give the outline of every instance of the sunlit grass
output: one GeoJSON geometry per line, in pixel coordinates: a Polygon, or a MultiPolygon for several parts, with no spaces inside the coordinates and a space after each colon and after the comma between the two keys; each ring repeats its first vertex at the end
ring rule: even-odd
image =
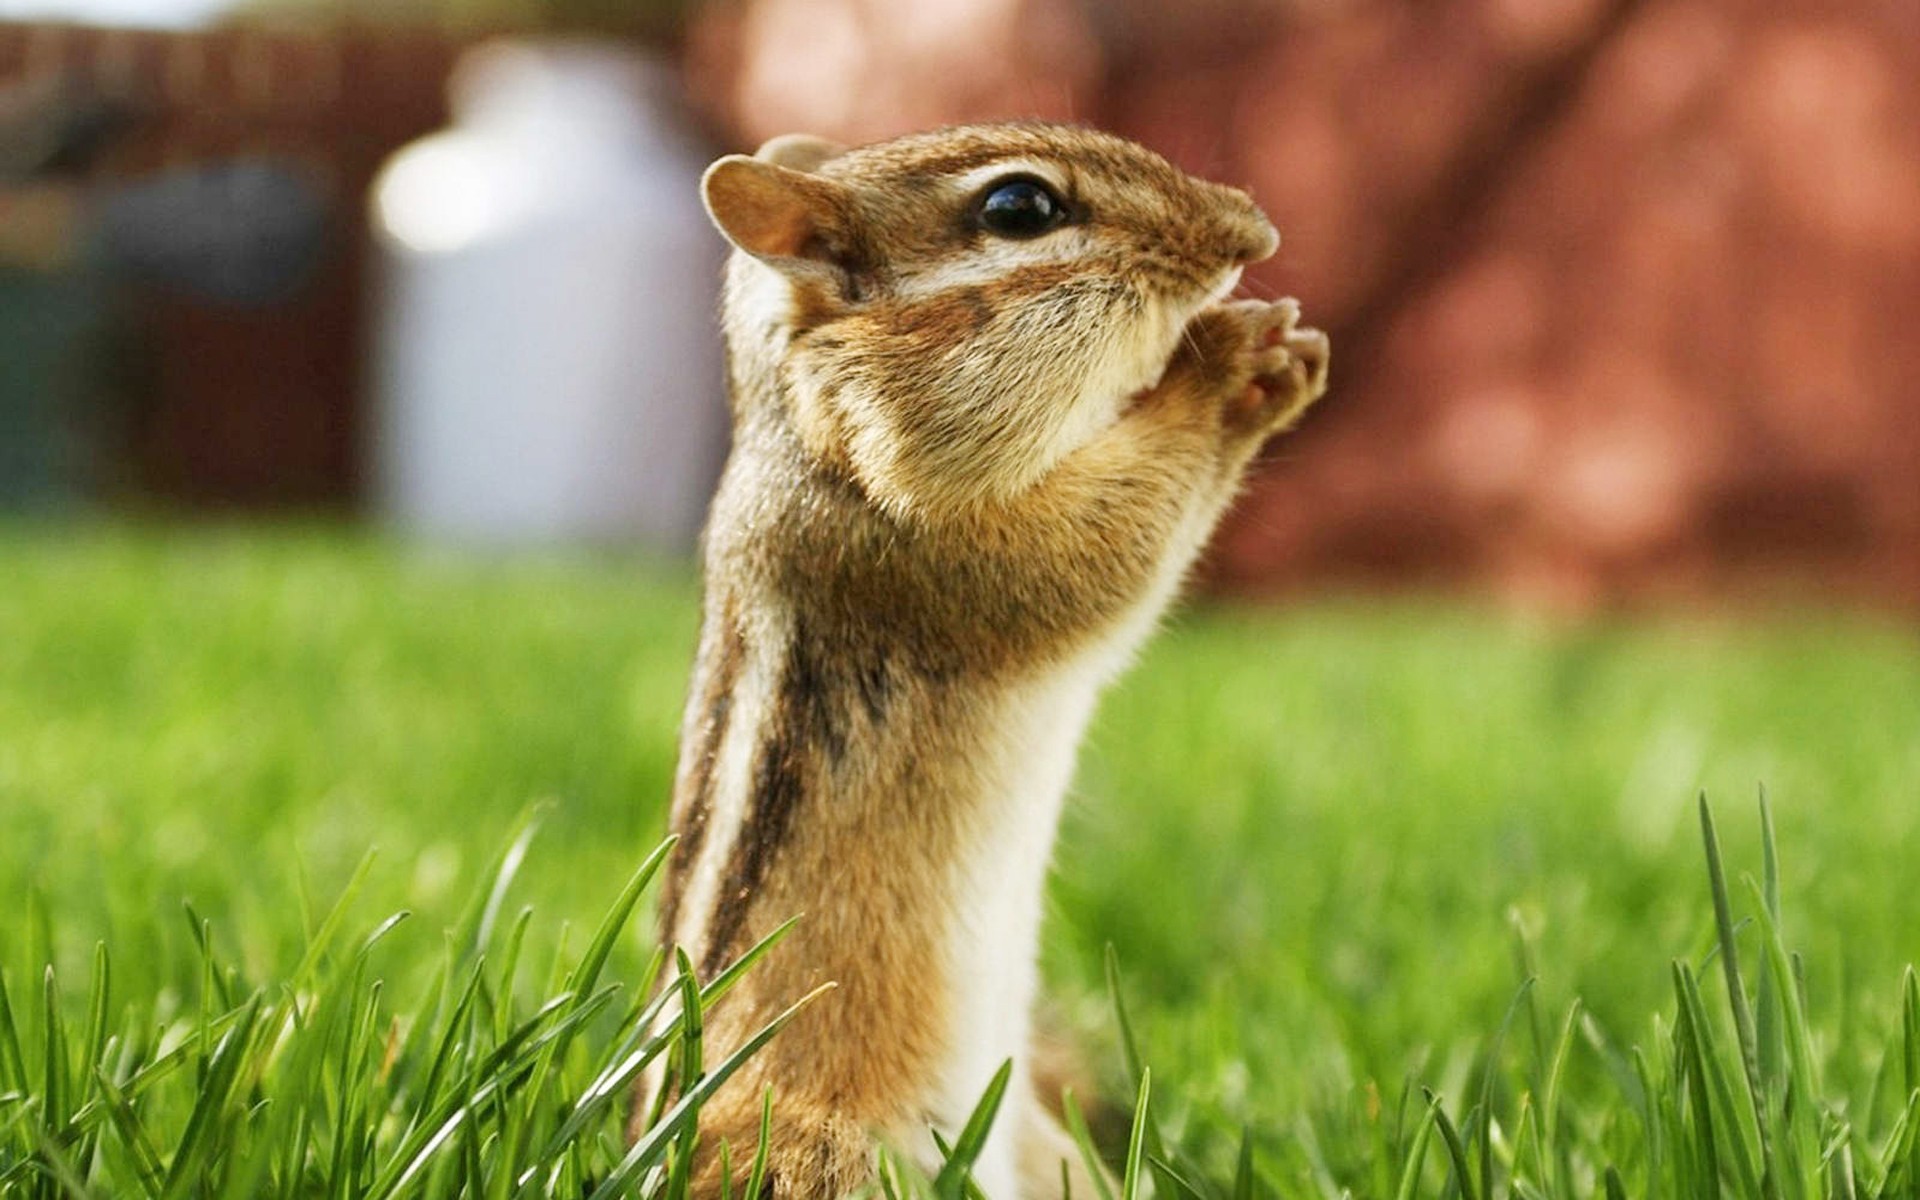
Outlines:
{"type": "MultiPolygon", "coordinates": [[[[1915,1195],[1903,1158],[1914,1034],[1903,1029],[1902,969],[1920,953],[1909,875],[1920,848],[1920,647],[1909,630],[1863,619],[1674,617],[1583,626],[1516,623],[1454,604],[1397,602],[1200,613],[1178,620],[1107,703],[1091,737],[1060,854],[1045,960],[1064,1021],[1083,1037],[1118,1157],[1134,1092],[1107,991],[1105,947],[1114,946],[1156,1118],[1138,1175],[1176,1193],[1155,1157],[1200,1189],[1232,1190],[1246,1127],[1250,1184],[1286,1195],[1447,1195],[1456,1141],[1475,1195],[1597,1195],[1613,1165],[1628,1195],[1692,1195],[1710,1170],[1732,1195],[1782,1195],[1915,1195]],[[1692,802],[1703,787],[1718,800],[1754,1042],[1751,1073],[1728,996],[1692,802]],[[1766,782],[1783,850],[1770,877],[1749,798],[1766,782]],[[1742,888],[1742,867],[1786,897],[1778,916],[1742,888]],[[1792,1029],[1783,977],[1805,987],[1792,1029]]],[[[97,1195],[140,1194],[143,1177],[164,1181],[227,1030],[248,1022],[247,1055],[268,1055],[267,1029],[309,1003],[322,1048],[255,1060],[229,1082],[215,1139],[237,1173],[175,1194],[231,1194],[234,1181],[295,1180],[297,1194],[361,1194],[432,1117],[416,1064],[445,1033],[453,991],[484,979],[488,1035],[460,1043],[481,1060],[529,1020],[538,1039],[583,1001],[565,985],[637,866],[657,846],[695,612],[691,574],[609,557],[498,561],[417,553],[325,531],[206,533],[20,528],[0,535],[0,890],[0,958],[21,1042],[17,1078],[1,1046],[0,1169],[37,1155],[45,1187],[110,1176],[97,1195]],[[481,954],[467,915],[530,803],[546,814],[481,954]],[[176,1067],[143,1098],[99,1064],[167,1054],[160,1030],[176,1029],[176,1067]],[[46,1084],[47,964],[69,1060],[57,1094],[46,1084]],[[60,1144],[47,1125],[55,1099],[68,1118],[93,1103],[92,1141],[60,1144]],[[360,1148],[312,1140],[358,1120],[360,1148]],[[291,1110],[327,1113],[299,1143],[291,1110]],[[413,912],[360,954],[361,941],[399,910],[413,912]],[[112,1095],[154,1131],[143,1149],[112,1095]],[[102,942],[110,987],[93,987],[102,942]]],[[[622,1055],[653,954],[644,906],[607,939],[597,981],[622,988],[565,1031],[550,1070],[445,1145],[434,1188],[600,1185],[625,1153],[613,1104],[546,1159],[558,1114],[622,1055]]]]}

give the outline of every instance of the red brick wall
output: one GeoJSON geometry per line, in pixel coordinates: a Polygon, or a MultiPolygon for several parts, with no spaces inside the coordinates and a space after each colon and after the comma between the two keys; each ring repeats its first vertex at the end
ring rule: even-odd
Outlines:
{"type": "Polygon", "coordinates": [[[1307,296],[1341,334],[1335,353],[1344,384],[1301,438],[1282,447],[1220,544],[1220,578],[1250,588],[1303,579],[1483,579],[1507,590],[1568,600],[1798,584],[1920,602],[1920,233],[1920,6],[1893,0],[1776,5],[1757,0],[1652,0],[1586,10],[1531,96],[1527,70],[1483,49],[1504,37],[1496,5],[1440,28],[1431,10],[1392,21],[1363,49],[1332,57],[1321,50],[1351,35],[1315,29],[1247,65],[1248,79],[1285,80],[1242,113],[1241,164],[1294,242],[1269,279],[1307,296]],[[1385,82],[1444,75],[1435,59],[1457,64],[1421,96],[1368,95],[1385,82]],[[1474,141],[1485,140],[1493,161],[1475,163],[1474,141]]]}

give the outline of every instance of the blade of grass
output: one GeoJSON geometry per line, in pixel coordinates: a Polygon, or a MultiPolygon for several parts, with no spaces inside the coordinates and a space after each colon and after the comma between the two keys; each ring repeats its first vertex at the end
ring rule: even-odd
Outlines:
{"type": "Polygon", "coordinates": [[[472,1028],[472,1023],[468,1018],[477,997],[485,966],[485,958],[479,958],[469,970],[469,976],[440,1035],[429,1063],[428,1070],[419,1092],[419,1101],[408,1130],[417,1129],[427,1113],[440,1096],[443,1081],[457,1051],[472,1028]]]}
{"type": "Polygon", "coordinates": [[[993,1123],[1010,1082],[1013,1064],[1010,1058],[995,1073],[974,1108],[933,1182],[933,1194],[941,1200],[960,1200],[973,1165],[984,1148],[993,1123]]]}
{"type": "Polygon", "coordinates": [[[755,1154],[742,1200],[761,1200],[764,1191],[772,1125],[773,1089],[769,1087],[763,1089],[760,1124],[755,1154]]]}
{"type": "MultiPolygon", "coordinates": [[[[1786,1050],[1781,1022],[1779,988],[1788,977],[1762,970],[1757,981],[1756,1026],[1760,1075],[1769,1088],[1777,1088],[1784,1082],[1786,1050]]],[[[1776,927],[1780,922],[1781,907],[1778,859],[1770,808],[1763,784],[1759,791],[1759,809],[1763,866],[1760,911],[1769,915],[1776,927]]]]}
{"type": "Polygon", "coordinates": [[[297,994],[309,988],[325,954],[337,936],[346,914],[364,883],[377,856],[377,851],[370,848],[360,859],[334,903],[309,938],[301,959],[288,979],[288,987],[297,994]]]}
{"type": "Polygon", "coordinates": [[[1430,1138],[1435,1127],[1439,1109],[1439,1101],[1428,1092],[1429,1098],[1425,1113],[1416,1129],[1403,1164],[1398,1187],[1396,1191],[1396,1200],[1414,1200],[1424,1165],[1430,1138]]]}
{"type": "Polygon", "coordinates": [[[638,902],[670,855],[678,839],[670,836],[650,854],[629,878],[589,942],[569,981],[569,988],[579,994],[590,992],[638,902]]]}
{"type": "MultiPolygon", "coordinates": [[[[697,1085],[704,1071],[704,1024],[698,984],[690,958],[682,948],[675,946],[682,1017],[679,1043],[678,1070],[681,1090],[697,1085]]],[[[697,1121],[690,1121],[672,1144],[667,1196],[684,1196],[688,1185],[692,1162],[697,1150],[699,1130],[697,1121]]]]}
{"type": "Polygon", "coordinates": [[[91,1200],[95,1194],[85,1183],[76,1164],[51,1132],[30,1124],[24,1127],[35,1140],[34,1151],[43,1164],[42,1170],[51,1175],[59,1184],[58,1194],[62,1200],[91,1200]]]}
{"type": "Polygon", "coordinates": [[[1111,943],[1105,946],[1104,965],[1106,981],[1120,1036],[1120,1046],[1130,1082],[1137,1090],[1143,1077],[1145,1070],[1137,1045],[1121,986],[1117,948],[1111,943]]]}
{"type": "Polygon", "coordinates": [[[1627,1200],[1627,1195],[1625,1187],[1617,1168],[1610,1163],[1606,1168],[1604,1179],[1607,1200],[1627,1200]]]}
{"type": "MultiPolygon", "coordinates": [[[[552,1158],[588,1124],[596,1119],[659,1054],[671,1045],[681,1026],[684,1014],[679,1011],[664,1028],[647,1036],[640,1047],[627,1053],[602,1071],[579,1097],[563,1125],[549,1138],[541,1158],[552,1158]]],[[[701,989],[700,1008],[707,1009],[735,985],[745,972],[780,943],[794,927],[799,918],[792,918],[778,926],[701,989]]],[[[663,989],[636,1020],[635,1033],[645,1035],[664,1009],[679,993],[672,989],[663,989]]],[[[665,1088],[655,1098],[662,1108],[653,1116],[656,1122],[664,1115],[665,1088]]]]}
{"type": "Polygon", "coordinates": [[[1442,1138],[1460,1194],[1471,1200],[1477,1200],[1473,1188],[1473,1182],[1465,1150],[1454,1124],[1448,1117],[1438,1096],[1430,1090],[1423,1088],[1423,1092],[1429,1102],[1435,1124],[1442,1138]]]}
{"type": "Polygon", "coordinates": [[[1098,1200],[1114,1200],[1113,1192],[1108,1182],[1107,1173],[1100,1159],[1085,1119],[1071,1087],[1062,1090],[1062,1117],[1080,1153],[1084,1164],[1093,1181],[1098,1200]]]}
{"type": "Polygon", "coordinates": [[[186,1195],[193,1186],[202,1159],[211,1152],[214,1124],[227,1101],[238,1076],[238,1070],[262,1003],[262,997],[256,993],[247,1002],[237,1023],[221,1036],[207,1065],[206,1073],[180,1142],[176,1150],[161,1194],[168,1200],[186,1195]]]}
{"type": "Polygon", "coordinates": [[[1561,1169],[1559,1127],[1559,1108],[1567,1061],[1582,1011],[1581,1002],[1576,998],[1570,1005],[1559,1037],[1555,1044],[1546,1080],[1546,1089],[1538,1111],[1543,1141],[1543,1160],[1551,1174],[1546,1182],[1550,1191],[1560,1179],[1561,1169]]]}
{"type": "Polygon", "coordinates": [[[1482,1075],[1478,1111],[1477,1133],[1479,1141],[1479,1185],[1482,1195],[1491,1196],[1493,1186],[1492,1147],[1492,1110],[1493,1088],[1501,1051],[1510,1028],[1521,1008],[1531,995],[1536,980],[1531,977],[1525,979],[1509,1004],[1501,1022],[1487,1050],[1482,1075]]]}
{"type": "Polygon", "coordinates": [[[455,944],[465,955],[478,954],[491,942],[493,924],[533,840],[552,805],[550,801],[540,801],[528,806],[515,823],[516,832],[507,845],[493,861],[489,873],[489,886],[475,893],[467,909],[455,926],[455,944]]]}
{"type": "Polygon", "coordinates": [[[701,988],[701,1000],[703,1008],[710,1008],[736,985],[741,977],[788,935],[801,918],[796,916],[784,921],[701,988]]]}
{"type": "Polygon", "coordinates": [[[86,1089],[78,1099],[83,1106],[96,1096],[96,1067],[102,1060],[108,1033],[107,1029],[110,983],[108,951],[105,942],[97,942],[94,951],[81,1062],[86,1081],[86,1089]]]}
{"type": "Polygon", "coordinates": [[[1816,1187],[1819,1159],[1817,1098],[1821,1092],[1811,1035],[1792,964],[1774,917],[1769,914],[1761,886],[1748,879],[1744,881],[1758,904],[1762,950],[1769,974],[1780,982],[1781,1029],[1787,1055],[1787,1078],[1796,1102],[1783,1115],[1789,1137],[1793,1139],[1796,1157],[1804,1172],[1813,1172],[1813,1177],[1803,1177],[1803,1184],[1816,1187]]]}
{"type": "Polygon", "coordinates": [[[675,952],[679,975],[677,987],[681,997],[680,1048],[679,1071],[682,1091],[697,1082],[703,1071],[703,1048],[704,1026],[699,988],[690,958],[682,948],[676,947],[675,952]]]}
{"type": "Polygon", "coordinates": [[[702,1104],[745,1063],[807,1006],[837,985],[826,983],[815,989],[777,1016],[684,1094],[659,1120],[641,1136],[590,1195],[589,1200],[610,1200],[627,1195],[635,1178],[659,1161],[668,1146],[684,1126],[692,1122],[702,1104]]]}
{"type": "MultiPolygon", "coordinates": [[[[1704,1010],[1693,978],[1685,963],[1676,961],[1672,966],[1679,1007],[1674,1033],[1677,1052],[1684,1064],[1695,1121],[1693,1145],[1698,1151],[1702,1178],[1695,1179],[1697,1195],[1717,1195],[1720,1187],[1719,1141],[1711,1096],[1717,1080],[1723,1091],[1726,1083],[1717,1076],[1718,1063],[1702,1045],[1704,1010]]],[[[1734,1155],[1746,1196],[1758,1193],[1758,1182],[1745,1153],[1734,1155]]],[[[1735,1149],[1744,1151],[1744,1141],[1736,1133],[1730,1140],[1735,1149]]],[[[1732,1119],[1730,1093],[1724,1101],[1728,1118],[1732,1119]]]]}
{"type": "Polygon", "coordinates": [[[1181,1173],[1174,1165],[1149,1152],[1146,1156],[1147,1166],[1161,1182],[1167,1185],[1177,1194],[1189,1200],[1209,1200],[1196,1184],[1181,1173]]]}
{"type": "Polygon", "coordinates": [[[156,1199],[162,1195],[164,1188],[164,1173],[159,1155],[137,1114],[127,1099],[103,1072],[96,1070],[93,1074],[106,1111],[127,1150],[135,1172],[134,1178],[143,1195],[156,1199]]]}
{"type": "Polygon", "coordinates": [[[66,1124],[69,1114],[66,1105],[67,1064],[69,1054],[59,1000],[56,973],[49,963],[43,975],[43,998],[42,1026],[44,1033],[42,1072],[42,1126],[50,1134],[56,1134],[66,1124]]]}
{"type": "MultiPolygon", "coordinates": [[[[1146,1072],[1122,989],[1118,954],[1113,944],[1108,943],[1105,950],[1104,963],[1106,981],[1120,1036],[1120,1043],[1130,1082],[1137,1090],[1143,1085],[1146,1072]]],[[[1157,1130],[1149,1123],[1144,1131],[1145,1149],[1165,1158],[1165,1151],[1160,1141],[1157,1130]]]]}
{"type": "Polygon", "coordinates": [[[1920,1090],[1920,976],[1910,964],[1902,976],[1902,1055],[1905,1089],[1909,1095],[1920,1090]]]}
{"type": "Polygon", "coordinates": [[[432,1116],[404,1142],[359,1200],[376,1200],[400,1192],[480,1107],[530,1072],[548,1043],[591,1019],[608,1004],[618,987],[608,986],[586,1005],[575,1005],[569,992],[552,998],[519,1025],[477,1065],[447,1090],[448,1095],[437,1104],[432,1116]]]}
{"type": "Polygon", "coordinates": [[[1151,1070],[1143,1067],[1140,1076],[1120,1195],[1122,1200],[1137,1200],[1142,1181],[1141,1168],[1144,1148],[1148,1138],[1151,1088],[1151,1070]]]}
{"type": "Polygon", "coordinates": [[[4,1075],[0,1075],[0,1091],[13,1090],[25,1093],[29,1086],[28,1073],[21,1047],[18,1030],[6,983],[4,971],[0,971],[0,1070],[4,1070],[4,1075]]]}
{"type": "Polygon", "coordinates": [[[1251,1126],[1243,1125],[1242,1132],[1230,1194],[1230,1200],[1253,1200],[1254,1184],[1254,1170],[1251,1126]]]}
{"type": "Polygon", "coordinates": [[[1779,1200],[1777,1173],[1769,1129],[1770,1103],[1760,1071],[1755,1024],[1739,965],[1731,907],[1714,823],[1705,793],[1699,796],[1699,813],[1723,971],[1736,1031],[1737,1046],[1747,1083],[1747,1095],[1752,1111],[1752,1128],[1759,1142],[1760,1194],[1767,1200],[1779,1200]]]}
{"type": "Polygon", "coordinates": [[[519,959],[534,910],[529,906],[523,906],[510,928],[499,960],[497,989],[493,993],[494,1038],[502,1037],[511,1027],[515,1010],[512,998],[519,959]]]}
{"type": "Polygon", "coordinates": [[[1871,1189],[1876,1198],[1887,1198],[1920,1190],[1914,1186],[1917,1179],[1911,1167],[1911,1158],[1916,1132],[1920,1130],[1920,1090],[1910,1094],[1908,1103],[1886,1138],[1882,1152],[1869,1157],[1876,1163],[1880,1179],[1871,1189]]]}
{"type": "MultiPolygon", "coordinates": [[[[146,1062],[120,1085],[122,1092],[132,1101],[194,1059],[200,1047],[197,1038],[190,1036],[182,1039],[165,1052],[146,1062]]],[[[243,1014],[242,1009],[219,1015],[205,1032],[215,1039],[236,1023],[243,1014]]],[[[101,1114],[92,1107],[84,1107],[70,1117],[70,1124],[78,1125],[98,1120],[101,1114]]]]}
{"type": "Polygon", "coordinates": [[[645,1044],[637,1050],[629,1049],[631,1040],[576,1099],[565,1121],[552,1133],[539,1157],[550,1160],[590,1124],[596,1121],[658,1055],[671,1046],[673,1037],[678,1028],[679,1017],[663,1031],[647,1037],[646,1030],[670,1001],[677,999],[676,991],[664,990],[636,1019],[638,1023],[631,1037],[646,1037],[645,1044]]]}

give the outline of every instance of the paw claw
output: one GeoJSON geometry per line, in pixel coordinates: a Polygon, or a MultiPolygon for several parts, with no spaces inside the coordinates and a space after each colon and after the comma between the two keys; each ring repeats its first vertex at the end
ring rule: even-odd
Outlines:
{"type": "Polygon", "coordinates": [[[1330,344],[1324,332],[1298,324],[1300,313],[1298,302],[1288,297],[1248,313],[1257,324],[1252,357],[1253,383],[1262,396],[1259,407],[1269,430],[1284,427],[1324,394],[1327,385],[1330,344]]]}

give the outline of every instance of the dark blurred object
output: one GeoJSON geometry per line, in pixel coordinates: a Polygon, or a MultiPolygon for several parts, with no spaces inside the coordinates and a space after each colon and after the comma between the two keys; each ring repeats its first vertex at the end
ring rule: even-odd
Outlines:
{"type": "Polygon", "coordinates": [[[1281,227],[1283,250],[1249,280],[1255,290],[1293,292],[1334,336],[1334,392],[1298,433],[1284,441],[1217,543],[1211,582],[1243,592],[1337,585],[1463,585],[1572,607],[1643,597],[1796,590],[1920,602],[1920,242],[1920,5],[1908,0],[1400,0],[1361,4],[1206,0],[1203,12],[1141,0],[1043,5],[1095,59],[1027,54],[1017,18],[1040,0],[918,6],[876,22],[860,0],[753,0],[714,6],[690,38],[712,73],[699,86],[742,147],[797,125],[828,136],[869,139],[943,121],[1064,113],[1143,140],[1190,170],[1249,186],[1281,227]]]}
{"type": "Polygon", "coordinates": [[[129,132],[139,120],[136,107],[125,99],[103,95],[56,75],[0,88],[0,183],[71,176],[86,172],[114,139],[129,132]]]}
{"type": "Polygon", "coordinates": [[[89,260],[108,272],[157,286],[176,288],[200,298],[226,304],[258,306],[291,300],[315,272],[325,240],[329,212],[323,196],[295,169],[265,161],[244,161],[173,170],[105,193],[92,205],[89,260]]]}
{"type": "Polygon", "coordinates": [[[435,27],[453,36],[519,35],[538,36],[612,35],[654,41],[675,35],[698,0],[240,0],[233,9],[245,19],[294,20],[339,25],[381,26],[412,31],[435,27]]]}
{"type": "Polygon", "coordinates": [[[106,303],[99,284],[136,282],[223,305],[262,305],[289,300],[313,272],[323,239],[327,207],[317,190],[291,169],[260,161],[170,168],[122,183],[87,183],[86,173],[119,139],[136,132],[138,107],[127,99],[102,96],[60,75],[0,90],[0,334],[7,369],[0,373],[0,503],[10,507],[55,505],[75,501],[114,473],[107,429],[118,426],[106,401],[113,355],[101,352],[114,305],[106,303]]]}
{"type": "Polygon", "coordinates": [[[83,170],[133,122],[129,106],[95,96],[57,76],[0,90],[0,509],[55,508],[80,500],[102,471],[101,420],[89,351],[98,347],[106,324],[105,308],[87,278],[76,270],[85,226],[81,189],[65,178],[83,170]]]}
{"type": "Polygon", "coordinates": [[[28,183],[10,184],[0,180],[0,267],[29,272],[49,273],[70,268],[80,254],[82,205],[81,190],[69,184],[28,183]]]}
{"type": "Polygon", "coordinates": [[[328,204],[298,170],[267,162],[240,162],[174,169],[126,186],[86,189],[70,184],[0,184],[0,267],[45,273],[84,270],[109,280],[152,286],[220,305],[261,306],[291,300],[312,275],[321,258],[328,222],[328,204]]]}
{"type": "Polygon", "coordinates": [[[97,420],[84,352],[101,334],[102,308],[96,294],[76,275],[0,267],[0,510],[64,507],[80,499],[98,472],[97,420]]]}
{"type": "MultiPolygon", "coordinates": [[[[177,33],[0,22],[0,87],[76,81],[104,96],[137,97],[142,121],[133,133],[103,147],[75,180],[96,195],[119,194],[126,207],[106,210],[116,249],[149,269],[180,267],[172,251],[160,255],[136,230],[154,214],[200,195],[232,208],[284,185],[258,174],[194,179],[169,173],[217,162],[275,164],[318,195],[345,199],[362,195],[375,169],[397,147],[444,123],[444,81],[462,41],[439,32],[383,28],[267,29],[244,27],[177,33]],[[167,182],[143,196],[122,190],[167,182]]],[[[132,455],[125,483],[144,496],[207,505],[325,505],[351,501],[360,479],[365,282],[363,210],[346,202],[310,280],[286,302],[251,308],[206,303],[178,287],[141,285],[123,308],[141,351],[112,382],[132,416],[126,436],[132,455]]],[[[275,232],[265,224],[202,261],[198,282],[244,300],[270,293],[232,270],[235,254],[298,279],[297,217],[275,232]]],[[[205,247],[218,231],[203,212],[193,235],[205,247]]]]}

